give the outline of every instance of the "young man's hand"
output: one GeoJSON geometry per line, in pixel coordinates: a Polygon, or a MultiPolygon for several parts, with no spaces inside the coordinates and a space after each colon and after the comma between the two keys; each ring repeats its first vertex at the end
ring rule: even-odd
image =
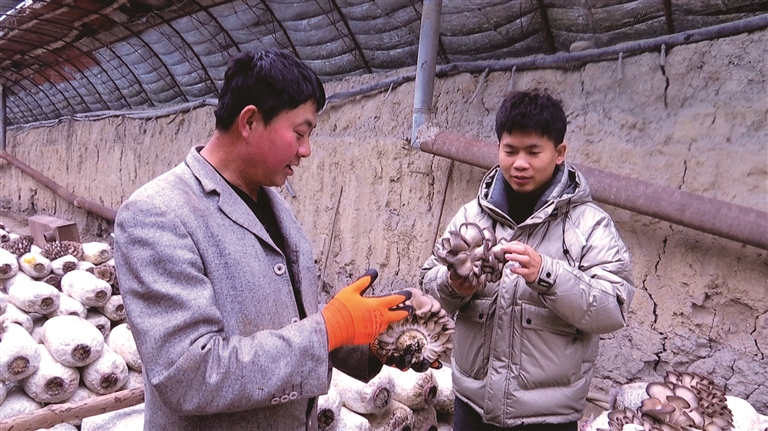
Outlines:
{"type": "Polygon", "coordinates": [[[528,245],[518,241],[514,241],[507,244],[503,247],[505,258],[509,261],[518,263],[520,267],[513,267],[512,272],[520,275],[529,283],[536,282],[542,262],[541,255],[528,245]]]}

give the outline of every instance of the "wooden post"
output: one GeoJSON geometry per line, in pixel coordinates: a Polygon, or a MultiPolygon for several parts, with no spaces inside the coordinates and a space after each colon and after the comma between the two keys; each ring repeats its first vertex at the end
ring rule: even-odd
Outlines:
{"type": "Polygon", "coordinates": [[[80,402],[59,404],[51,404],[46,407],[24,415],[15,416],[0,423],[2,431],[31,431],[43,428],[49,428],[57,424],[110,412],[137,405],[144,402],[144,387],[138,387],[88,399],[80,402]]]}
{"type": "Polygon", "coordinates": [[[0,157],[19,169],[66,200],[77,208],[81,208],[108,220],[114,221],[116,216],[117,211],[96,202],[80,197],[69,191],[60,185],[24,163],[15,157],[5,151],[0,151],[0,157]]]}

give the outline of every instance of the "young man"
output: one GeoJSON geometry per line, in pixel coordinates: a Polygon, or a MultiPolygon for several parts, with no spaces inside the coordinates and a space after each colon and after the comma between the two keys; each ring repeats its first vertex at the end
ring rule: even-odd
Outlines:
{"type": "Polygon", "coordinates": [[[408,307],[397,306],[410,297],[410,291],[379,298],[361,297],[377,275],[373,270],[339,292],[318,314],[319,284],[310,244],[284,199],[270,187],[281,186],[311,150],[309,139],[325,101],[324,88],[312,69],[282,50],[239,54],[227,69],[216,112],[216,130],[207,145],[193,148],[183,163],[140,188],[120,208],[116,221],[116,264],[127,315],[142,360],[145,385],[145,430],[317,430],[315,398],[329,390],[331,362],[329,352],[333,350],[333,366],[362,379],[370,378],[380,370],[381,363],[370,358],[368,345],[389,323],[408,316],[408,307]]]}
{"type": "Polygon", "coordinates": [[[584,177],[565,161],[567,146],[563,141],[566,130],[566,117],[560,102],[546,93],[531,91],[510,94],[503,102],[496,115],[496,132],[499,142],[499,164],[484,176],[477,198],[463,206],[451,221],[445,232],[457,231],[462,223],[471,222],[493,230],[497,238],[512,239],[505,247],[506,264],[499,282],[475,285],[452,269],[442,265],[433,254],[419,271],[422,289],[436,297],[448,312],[457,311],[452,362],[454,390],[456,394],[454,430],[550,430],[575,431],[584,409],[599,345],[599,335],[618,330],[626,325],[627,312],[634,290],[630,256],[609,215],[593,203],[584,177]]]}

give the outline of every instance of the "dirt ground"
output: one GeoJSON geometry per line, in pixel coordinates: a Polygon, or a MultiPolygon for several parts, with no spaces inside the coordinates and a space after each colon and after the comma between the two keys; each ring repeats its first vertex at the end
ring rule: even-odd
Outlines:
{"type": "Polygon", "coordinates": [[[30,233],[26,216],[21,215],[12,213],[8,211],[0,211],[0,222],[5,226],[7,233],[24,234],[28,234],[30,233]]]}

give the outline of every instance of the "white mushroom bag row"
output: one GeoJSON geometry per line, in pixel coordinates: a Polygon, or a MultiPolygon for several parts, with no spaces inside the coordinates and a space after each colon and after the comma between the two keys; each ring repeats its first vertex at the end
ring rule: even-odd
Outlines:
{"type": "Polygon", "coordinates": [[[125,320],[125,313],[116,276],[111,245],[99,242],[76,243],[69,241],[47,243],[43,248],[35,246],[30,235],[4,234],[0,239],[0,263],[0,421],[15,416],[28,413],[52,403],[76,402],[142,385],[141,363],[132,334],[125,320]]]}
{"type": "Polygon", "coordinates": [[[417,289],[408,289],[412,295],[406,303],[412,306],[414,311],[408,318],[393,323],[372,343],[372,351],[385,365],[377,376],[366,384],[333,368],[330,392],[318,398],[318,428],[322,431],[407,431],[426,431],[451,430],[454,404],[450,366],[443,366],[441,358],[450,354],[455,324],[435,298],[417,289]]]}
{"type": "Polygon", "coordinates": [[[452,430],[454,399],[451,381],[451,370],[449,366],[418,372],[412,370],[402,371],[393,367],[384,366],[378,375],[366,383],[357,380],[334,368],[329,393],[318,398],[318,428],[322,431],[429,431],[452,430]]]}

